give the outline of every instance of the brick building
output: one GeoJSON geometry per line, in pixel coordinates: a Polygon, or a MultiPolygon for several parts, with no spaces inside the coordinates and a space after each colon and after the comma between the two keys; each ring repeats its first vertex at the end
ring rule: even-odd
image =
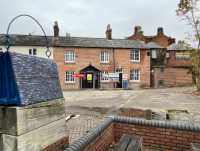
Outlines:
{"type": "MultiPolygon", "coordinates": [[[[54,55],[53,57],[57,64],[60,77],[61,85],[63,89],[84,89],[107,88],[123,88],[123,74],[127,74],[127,80],[133,87],[145,86],[150,87],[150,55],[148,55],[149,49],[142,41],[138,40],[112,39],[112,31],[108,25],[106,32],[106,38],[93,38],[71,37],[60,37],[56,35],[60,35],[55,31],[54,40],[58,42],[54,44],[54,55]],[[109,82],[108,78],[103,76],[103,74],[116,73],[117,71],[119,74],[119,82],[109,82]],[[74,74],[83,74],[86,76],[82,78],[78,78],[71,76],[74,74]]],[[[57,29],[57,25],[55,25],[53,29],[57,29]]]]}
{"type": "Polygon", "coordinates": [[[186,50],[181,50],[179,44],[172,44],[166,48],[166,47],[161,46],[152,42],[150,42],[146,45],[150,48],[151,54],[151,76],[150,85],[151,87],[168,86],[182,86],[191,85],[194,81],[193,75],[191,74],[187,74],[188,71],[191,66],[191,62],[190,55],[186,53],[186,50]]]}
{"type": "Polygon", "coordinates": [[[153,42],[161,46],[166,47],[167,47],[172,44],[175,43],[175,38],[167,37],[169,36],[164,35],[163,29],[162,27],[158,27],[157,31],[157,35],[149,36],[145,36],[143,35],[143,31],[141,30],[141,26],[135,26],[134,33],[133,35],[127,38],[128,39],[137,40],[137,39],[142,41],[146,43],[144,44],[150,43],[148,42],[153,42]]]}
{"type": "MultiPolygon", "coordinates": [[[[158,33],[154,36],[144,36],[140,26],[136,26],[134,35],[133,35],[127,39],[112,39],[112,30],[108,24],[105,38],[96,38],[70,37],[67,33],[67,36],[59,36],[59,28],[56,21],[54,27],[54,36],[49,36],[47,37],[52,54],[51,59],[54,59],[57,63],[61,85],[63,90],[70,89],[97,89],[102,88],[104,89],[123,88],[123,84],[126,80],[131,88],[146,87],[163,85],[188,85],[192,84],[191,80],[191,75],[187,75],[188,69],[184,69],[179,67],[186,66],[185,62],[191,63],[191,60],[175,59],[175,52],[182,52],[175,42],[176,39],[165,36],[162,28],[158,28],[158,33]],[[110,82],[107,76],[110,73],[119,73],[119,82],[110,82]],[[163,60],[155,59],[161,55],[165,58],[163,60]],[[74,77],[74,74],[80,74],[85,77],[74,77]],[[184,79],[186,80],[178,80],[178,77],[184,79]],[[164,63],[159,64],[160,61],[164,63]]],[[[44,36],[30,35],[10,35],[11,45],[11,51],[15,51],[21,53],[30,54],[30,48],[38,50],[36,54],[41,57],[46,57],[45,54],[46,49],[45,46],[46,42],[44,36]]],[[[0,35],[0,46],[3,46],[6,39],[6,35],[0,35]]]]}

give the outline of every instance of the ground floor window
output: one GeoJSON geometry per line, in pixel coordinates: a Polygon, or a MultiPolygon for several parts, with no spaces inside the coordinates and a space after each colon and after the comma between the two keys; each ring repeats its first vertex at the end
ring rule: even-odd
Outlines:
{"type": "Polygon", "coordinates": [[[101,80],[104,81],[109,81],[108,75],[109,73],[109,71],[101,71],[101,75],[102,73],[101,78],[102,76],[101,80]]]}
{"type": "Polygon", "coordinates": [[[75,71],[66,71],[66,74],[65,77],[66,75],[65,82],[75,82],[75,80],[73,76],[74,72],[75,71]]]}
{"type": "Polygon", "coordinates": [[[133,81],[139,81],[140,79],[140,70],[130,70],[130,80],[133,81]]]}

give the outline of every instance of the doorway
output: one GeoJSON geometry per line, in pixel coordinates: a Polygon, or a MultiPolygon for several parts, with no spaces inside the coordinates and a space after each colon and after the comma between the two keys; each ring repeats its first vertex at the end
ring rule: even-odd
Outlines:
{"type": "Polygon", "coordinates": [[[86,73],[86,88],[91,89],[93,89],[93,81],[94,77],[93,79],[93,73],[86,73]]]}
{"type": "Polygon", "coordinates": [[[117,88],[124,88],[122,87],[123,85],[123,80],[122,82],[123,73],[123,69],[119,68],[120,69],[116,69],[116,73],[119,73],[119,81],[117,83],[117,88]]]}
{"type": "Polygon", "coordinates": [[[81,70],[80,69],[80,73],[85,74],[85,75],[86,76],[81,79],[82,82],[82,86],[80,83],[80,88],[85,89],[91,89],[100,88],[100,73],[101,71],[90,64],[91,65],[89,65],[81,70]]]}

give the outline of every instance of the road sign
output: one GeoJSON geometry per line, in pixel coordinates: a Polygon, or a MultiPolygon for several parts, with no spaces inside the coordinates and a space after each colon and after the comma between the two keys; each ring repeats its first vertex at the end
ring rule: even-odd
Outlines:
{"type": "Polygon", "coordinates": [[[123,80],[127,80],[127,74],[123,74],[123,80]]]}
{"type": "Polygon", "coordinates": [[[73,74],[73,77],[85,77],[85,74],[73,74]]]}

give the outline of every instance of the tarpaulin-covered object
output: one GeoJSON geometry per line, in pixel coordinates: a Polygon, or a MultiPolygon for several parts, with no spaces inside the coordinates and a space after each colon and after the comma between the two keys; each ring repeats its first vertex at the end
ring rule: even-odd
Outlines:
{"type": "Polygon", "coordinates": [[[22,106],[42,102],[56,99],[63,98],[63,96],[58,73],[56,62],[53,60],[30,55],[20,54],[21,53],[11,52],[8,51],[4,53],[0,53],[0,105],[15,105],[22,106]]]}

